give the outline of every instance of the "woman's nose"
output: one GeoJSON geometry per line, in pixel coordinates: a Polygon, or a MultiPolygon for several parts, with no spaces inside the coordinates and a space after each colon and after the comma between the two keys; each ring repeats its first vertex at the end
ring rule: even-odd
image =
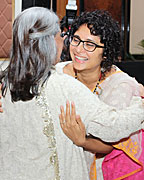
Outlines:
{"type": "Polygon", "coordinates": [[[76,47],[76,51],[79,52],[85,51],[84,50],[83,43],[81,41],[80,44],[76,47]]]}

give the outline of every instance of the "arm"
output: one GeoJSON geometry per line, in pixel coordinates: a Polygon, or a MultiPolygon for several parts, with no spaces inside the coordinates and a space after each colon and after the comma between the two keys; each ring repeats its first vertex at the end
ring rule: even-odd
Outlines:
{"type": "Polygon", "coordinates": [[[74,144],[85,149],[87,151],[89,151],[95,153],[101,153],[106,154],[111,152],[113,148],[110,144],[106,143],[105,143],[99,139],[91,136],[86,136],[86,132],[85,127],[81,120],[81,117],[78,115],[76,115],[76,112],[74,103],[71,104],[71,113],[70,110],[70,105],[68,101],[67,100],[66,107],[66,114],[64,113],[64,109],[62,105],[60,109],[61,113],[59,116],[60,122],[60,124],[62,129],[65,134],[69,139],[73,141],[74,144]]]}
{"type": "Polygon", "coordinates": [[[135,84],[134,81],[132,86],[131,84],[133,83],[125,82],[120,82],[122,83],[118,83],[120,84],[112,87],[114,88],[109,89],[109,93],[108,93],[106,98],[104,100],[105,103],[118,109],[123,109],[129,106],[130,106],[131,101],[133,96],[138,96],[143,97],[144,95],[144,87],[143,85],[136,82],[135,84]]]}
{"type": "Polygon", "coordinates": [[[80,114],[84,124],[86,128],[86,134],[91,134],[96,137],[101,139],[106,142],[116,142],[123,138],[127,137],[143,127],[144,115],[144,105],[140,97],[133,97],[129,107],[125,108],[122,110],[118,110],[115,108],[111,107],[100,101],[96,95],[92,94],[90,90],[81,83],[77,81],[73,78],[65,74],[61,74],[60,69],[58,73],[53,73],[50,77],[48,81],[47,100],[49,103],[49,107],[53,117],[53,119],[56,119],[56,124],[59,113],[60,115],[59,108],[62,104],[65,108],[66,100],[75,102],[76,109],[78,114],[80,114]],[[120,129],[117,128],[120,127],[120,129]]]}
{"type": "MultiPolygon", "coordinates": [[[[106,104],[116,108],[117,113],[118,111],[120,112],[121,110],[121,116],[123,116],[123,121],[120,122],[119,125],[115,126],[117,128],[116,131],[118,132],[117,137],[118,137],[120,132],[121,132],[125,133],[128,129],[128,131],[133,129],[134,124],[133,124],[135,117],[134,117],[136,114],[139,115],[137,111],[135,109],[131,110],[131,114],[126,112],[128,110],[126,109],[131,109],[131,103],[136,97],[133,96],[136,94],[138,96],[142,95],[144,88],[143,90],[143,86],[139,86],[138,82],[132,78],[129,78],[125,79],[121,79],[120,82],[117,78],[117,82],[116,82],[111,86],[108,88],[109,90],[106,89],[107,93],[105,97],[107,98],[103,98],[103,99],[106,104]],[[131,117],[131,121],[129,121],[129,125],[127,125],[127,130],[125,125],[128,121],[126,118],[127,115],[127,118],[131,117]]],[[[90,130],[94,136],[96,135],[94,131],[92,130],[90,130]]],[[[135,105],[138,105],[138,103],[139,102],[135,101],[135,105]]],[[[108,127],[107,127],[106,131],[111,129],[108,127]]],[[[113,137],[113,135],[111,132],[111,137],[113,137]]],[[[91,129],[93,128],[91,124],[91,129]]],[[[128,134],[130,135],[126,137],[128,137],[132,134],[128,134]]],[[[117,122],[115,121],[115,123],[119,123],[117,122]]],[[[110,121],[108,120],[107,120],[108,122],[110,121]]],[[[143,118],[144,120],[144,115],[143,118]]],[[[108,117],[110,117],[109,115],[108,117]]],[[[122,137],[121,139],[123,139],[122,137]]],[[[144,109],[144,106],[143,107],[144,109]]]]}
{"type": "Polygon", "coordinates": [[[133,88],[126,82],[127,83],[123,82],[121,83],[117,86],[118,85],[114,86],[112,87],[114,88],[109,89],[109,94],[108,92],[107,96],[104,100],[105,103],[111,106],[116,108],[117,109],[123,109],[129,106],[133,96],[134,92],[133,88]]]}
{"type": "MultiPolygon", "coordinates": [[[[78,146],[83,147],[85,150],[97,153],[103,153],[105,154],[111,152],[112,148],[113,149],[111,145],[107,143],[105,143],[99,139],[94,137],[90,135],[91,136],[86,137],[85,127],[81,120],[80,116],[76,116],[76,113],[74,103],[72,103],[71,107],[72,109],[70,114],[70,107],[69,102],[67,102],[66,107],[66,116],[64,113],[64,109],[62,106],[61,109],[60,120],[62,129],[66,136],[68,136],[73,142],[75,144],[78,146]]],[[[132,97],[133,95],[133,90],[131,86],[127,83],[120,83],[118,87],[114,87],[111,89],[109,94],[105,100],[106,103],[117,108],[118,109],[122,109],[129,105],[132,97]]]]}

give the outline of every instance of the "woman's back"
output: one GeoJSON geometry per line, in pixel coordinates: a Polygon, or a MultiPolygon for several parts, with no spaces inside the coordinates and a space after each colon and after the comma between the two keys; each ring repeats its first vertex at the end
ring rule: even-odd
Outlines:
{"type": "Polygon", "coordinates": [[[44,133],[44,127],[46,123],[44,122],[45,118],[45,109],[44,105],[40,105],[40,101],[35,98],[33,100],[25,102],[21,102],[21,101],[14,103],[11,102],[9,92],[8,92],[5,98],[2,99],[4,111],[1,115],[0,126],[0,145],[1,149],[0,158],[0,173],[1,179],[5,180],[9,179],[14,180],[14,179],[18,180],[39,180],[37,179],[43,180],[54,179],[53,174],[54,170],[52,165],[50,161],[51,153],[48,142],[48,137],[44,133]]]}

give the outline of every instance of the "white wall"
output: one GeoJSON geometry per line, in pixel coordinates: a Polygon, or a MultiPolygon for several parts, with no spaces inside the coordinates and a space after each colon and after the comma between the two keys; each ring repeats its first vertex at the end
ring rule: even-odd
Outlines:
{"type": "Polygon", "coordinates": [[[15,17],[21,12],[22,8],[22,0],[15,0],[15,17]]]}
{"type": "Polygon", "coordinates": [[[130,16],[130,50],[129,50],[131,54],[140,54],[144,53],[143,49],[141,49],[138,45],[139,42],[143,39],[144,39],[144,0],[131,0],[131,5],[130,9],[131,7],[130,16]]]}

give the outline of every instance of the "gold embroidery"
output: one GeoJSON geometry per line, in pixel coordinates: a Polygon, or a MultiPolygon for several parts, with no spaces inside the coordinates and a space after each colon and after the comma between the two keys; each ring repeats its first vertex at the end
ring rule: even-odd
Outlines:
{"type": "Polygon", "coordinates": [[[139,146],[137,142],[135,140],[134,143],[130,137],[127,141],[121,142],[113,146],[115,147],[115,148],[123,150],[124,152],[128,152],[126,153],[132,155],[130,156],[135,156],[138,152],[140,147],[139,146]]]}
{"type": "Polygon", "coordinates": [[[53,180],[60,180],[59,172],[58,155],[57,156],[56,142],[54,130],[54,127],[50,111],[49,110],[48,104],[46,98],[44,88],[41,88],[41,92],[39,96],[35,99],[37,99],[37,103],[43,110],[42,118],[44,119],[44,127],[43,131],[44,135],[46,135],[48,139],[48,148],[50,148],[51,155],[50,158],[50,162],[51,164],[54,168],[55,172],[55,176],[53,180]]]}

